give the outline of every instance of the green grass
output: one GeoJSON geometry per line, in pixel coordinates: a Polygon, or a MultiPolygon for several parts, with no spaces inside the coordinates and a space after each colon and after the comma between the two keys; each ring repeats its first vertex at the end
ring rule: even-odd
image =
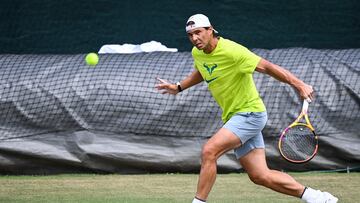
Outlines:
{"type": "MultiPolygon", "coordinates": [[[[101,202],[134,203],[190,203],[194,195],[198,176],[190,174],[158,174],[154,175],[67,175],[45,176],[0,176],[0,202],[25,202],[29,203],[42,202],[52,202],[97,203],[101,202]]],[[[245,173],[239,174],[232,174],[218,175],[217,181],[209,197],[208,202],[213,203],[230,203],[234,202],[255,203],[300,203],[301,201],[296,198],[291,197],[274,192],[268,189],[251,183],[245,173]]],[[[353,203],[360,200],[360,173],[291,173],[292,176],[300,182],[311,187],[329,191],[339,197],[341,203],[353,203]]]]}

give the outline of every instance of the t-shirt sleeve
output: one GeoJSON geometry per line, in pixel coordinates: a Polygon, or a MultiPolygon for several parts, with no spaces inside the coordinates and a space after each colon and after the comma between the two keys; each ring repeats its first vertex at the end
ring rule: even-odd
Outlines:
{"type": "Polygon", "coordinates": [[[235,63],[239,64],[238,65],[239,71],[240,73],[249,74],[253,73],[254,71],[261,59],[261,57],[252,52],[245,47],[241,45],[237,45],[234,49],[233,55],[234,57],[235,63]]]}

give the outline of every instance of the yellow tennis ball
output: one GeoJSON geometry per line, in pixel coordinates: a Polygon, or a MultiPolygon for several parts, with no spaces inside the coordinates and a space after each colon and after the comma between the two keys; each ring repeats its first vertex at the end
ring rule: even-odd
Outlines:
{"type": "Polygon", "coordinates": [[[97,65],[97,64],[99,60],[99,58],[97,54],[95,53],[90,53],[86,55],[85,60],[88,65],[93,66],[97,65]]]}

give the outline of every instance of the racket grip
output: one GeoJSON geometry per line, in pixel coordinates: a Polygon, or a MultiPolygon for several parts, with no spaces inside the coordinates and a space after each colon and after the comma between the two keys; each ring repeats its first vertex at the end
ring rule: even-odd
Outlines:
{"type": "Polygon", "coordinates": [[[303,113],[307,113],[308,108],[309,104],[311,101],[309,98],[305,99],[303,102],[302,111],[303,113]]]}

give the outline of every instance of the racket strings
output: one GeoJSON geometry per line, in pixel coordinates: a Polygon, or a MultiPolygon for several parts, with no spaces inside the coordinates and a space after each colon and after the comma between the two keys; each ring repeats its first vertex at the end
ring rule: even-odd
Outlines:
{"type": "Polygon", "coordinates": [[[308,160],[313,156],[316,149],[317,144],[317,140],[313,131],[307,127],[306,126],[298,125],[299,126],[294,126],[288,130],[284,136],[282,138],[281,143],[282,141],[281,148],[282,154],[288,159],[295,161],[303,161],[308,160]]]}

